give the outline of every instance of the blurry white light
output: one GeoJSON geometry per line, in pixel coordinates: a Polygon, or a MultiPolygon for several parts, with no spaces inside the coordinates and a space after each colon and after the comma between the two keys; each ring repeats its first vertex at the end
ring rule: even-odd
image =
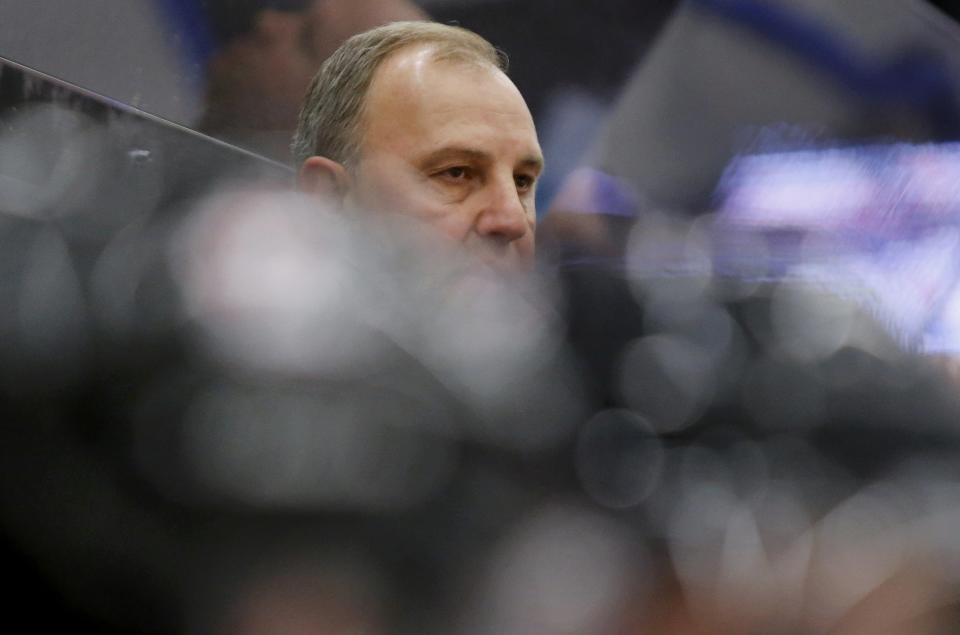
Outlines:
{"type": "Polygon", "coordinates": [[[818,523],[816,531],[816,553],[812,573],[814,577],[811,587],[817,600],[816,605],[822,613],[819,617],[824,626],[830,626],[862,598],[895,575],[904,563],[910,546],[903,521],[888,501],[865,491],[855,495],[832,511],[818,523]]]}
{"type": "Polygon", "coordinates": [[[824,359],[846,344],[851,337],[858,309],[850,300],[832,294],[827,291],[784,284],[777,287],[771,302],[771,317],[778,344],[788,354],[795,359],[805,361],[824,359]]]}
{"type": "Polygon", "coordinates": [[[227,192],[214,197],[186,223],[170,250],[171,264],[183,287],[188,314],[203,325],[210,343],[222,356],[256,368],[351,375],[379,356],[381,342],[361,319],[356,288],[364,283],[353,264],[358,257],[352,235],[342,218],[318,208],[315,202],[293,193],[257,192],[227,192]]]}
{"type": "Polygon", "coordinates": [[[784,629],[794,623],[805,609],[804,594],[807,588],[809,567],[813,547],[809,519],[801,510],[792,494],[780,488],[768,489],[763,496],[740,500],[719,484],[704,480],[699,487],[678,501],[670,526],[669,537],[670,554],[692,612],[701,621],[754,626],[773,623],[784,629]],[[774,517],[779,511],[787,514],[786,518],[774,517]]]}
{"type": "Polygon", "coordinates": [[[918,207],[929,213],[947,213],[955,209],[960,197],[960,157],[957,144],[944,144],[939,148],[932,146],[919,146],[913,152],[905,151],[899,170],[908,177],[902,195],[902,204],[912,207],[918,207]]]}
{"type": "Polygon", "coordinates": [[[643,553],[628,540],[623,528],[607,519],[572,507],[557,506],[541,510],[518,527],[499,547],[491,563],[490,576],[484,588],[486,593],[479,618],[482,634],[525,635],[531,633],[546,635],[575,635],[600,631],[616,613],[628,592],[637,590],[627,587],[643,581],[643,553]]]}
{"type": "Polygon", "coordinates": [[[430,339],[426,343],[434,357],[452,370],[468,370],[464,388],[475,391],[483,398],[493,398],[498,393],[543,364],[546,356],[554,352],[559,344],[556,329],[548,312],[539,310],[494,277],[479,273],[463,277],[449,292],[441,312],[435,315],[429,326],[430,339]]]}
{"type": "Polygon", "coordinates": [[[827,230],[853,221],[857,214],[874,202],[878,187],[876,182],[852,156],[838,152],[806,152],[760,155],[738,159],[726,178],[729,194],[724,203],[724,210],[738,223],[773,228],[817,227],[827,230]]]}
{"type": "Polygon", "coordinates": [[[960,355],[960,339],[954,335],[960,333],[960,291],[952,289],[945,301],[941,314],[932,333],[927,333],[924,337],[923,347],[926,352],[944,354],[954,356],[960,355]]]}
{"type": "MultiPolygon", "coordinates": [[[[956,221],[960,189],[956,177],[960,170],[960,146],[953,144],[891,144],[758,155],[737,159],[726,173],[720,190],[725,196],[719,215],[719,260],[743,263],[735,252],[737,242],[758,236],[777,248],[762,261],[775,275],[814,280],[835,291],[845,292],[906,347],[935,351],[955,350],[957,338],[946,304],[955,282],[955,258],[958,237],[956,221]]],[[[830,338],[840,337],[842,329],[823,329],[814,337],[792,337],[794,352],[819,357],[829,353],[830,338]]],[[[856,339],[864,330],[861,320],[845,342],[873,351],[877,338],[856,339]]]]}
{"type": "Polygon", "coordinates": [[[460,431],[494,442],[527,448],[543,447],[564,439],[580,415],[579,392],[564,356],[559,319],[539,280],[506,280],[407,221],[384,215],[343,215],[326,212],[316,201],[295,194],[256,192],[225,192],[207,201],[177,234],[167,257],[182,289],[189,318],[201,325],[205,341],[220,360],[247,368],[348,381],[390,375],[390,382],[421,382],[410,390],[442,391],[466,411],[460,431]]]}
{"type": "Polygon", "coordinates": [[[686,591],[703,602],[708,602],[713,609],[715,599],[714,595],[720,572],[722,547],[730,518],[736,511],[738,502],[728,489],[720,483],[703,482],[680,498],[670,518],[668,529],[668,544],[670,557],[678,576],[686,591]]]}
{"type": "Polygon", "coordinates": [[[87,197],[98,182],[98,171],[101,166],[100,155],[103,151],[103,133],[92,120],[76,111],[52,104],[41,104],[29,107],[7,122],[6,129],[0,137],[0,212],[29,217],[56,215],[70,212],[73,205],[87,197]]]}
{"type": "Polygon", "coordinates": [[[441,296],[434,298],[435,305],[420,305],[415,332],[420,339],[411,343],[408,336],[398,335],[443,384],[466,405],[475,416],[468,421],[477,424],[471,431],[487,440],[516,447],[533,448],[548,446],[564,438],[578,418],[581,406],[573,375],[569,371],[562,347],[558,319],[539,286],[508,283],[484,268],[479,267],[440,285],[441,296]]]}
{"type": "Polygon", "coordinates": [[[746,504],[737,507],[729,517],[720,549],[720,563],[716,588],[718,605],[723,613],[753,622],[762,616],[771,603],[775,589],[769,582],[769,564],[755,516],[746,504]]]}

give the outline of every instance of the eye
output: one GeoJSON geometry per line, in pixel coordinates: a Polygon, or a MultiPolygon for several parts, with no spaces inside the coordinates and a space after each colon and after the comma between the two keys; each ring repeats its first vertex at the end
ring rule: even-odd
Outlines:
{"type": "Polygon", "coordinates": [[[454,166],[445,169],[438,173],[439,176],[452,181],[465,181],[471,178],[473,174],[470,168],[465,166],[454,166]]]}
{"type": "Polygon", "coordinates": [[[526,192],[532,189],[536,179],[529,175],[519,174],[514,177],[517,189],[522,192],[526,192]]]}

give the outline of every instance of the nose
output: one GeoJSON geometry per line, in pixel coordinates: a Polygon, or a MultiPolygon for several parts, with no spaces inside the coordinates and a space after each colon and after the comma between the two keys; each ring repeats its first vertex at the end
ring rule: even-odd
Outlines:
{"type": "Polygon", "coordinates": [[[475,228],[477,233],[481,236],[501,244],[508,244],[523,237],[530,230],[528,216],[534,210],[528,210],[517,190],[512,174],[509,178],[500,178],[488,185],[487,197],[477,218],[475,228]]]}

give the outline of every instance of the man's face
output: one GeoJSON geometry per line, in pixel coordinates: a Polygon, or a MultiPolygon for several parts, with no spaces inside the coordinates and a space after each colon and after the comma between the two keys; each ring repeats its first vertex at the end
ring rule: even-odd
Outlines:
{"type": "Polygon", "coordinates": [[[376,73],[366,99],[359,160],[352,174],[352,184],[344,206],[399,213],[421,220],[490,265],[501,270],[525,270],[531,267],[534,253],[535,187],[543,162],[533,120],[519,91],[502,72],[490,66],[453,61],[435,61],[426,46],[401,50],[385,60],[376,73]]]}

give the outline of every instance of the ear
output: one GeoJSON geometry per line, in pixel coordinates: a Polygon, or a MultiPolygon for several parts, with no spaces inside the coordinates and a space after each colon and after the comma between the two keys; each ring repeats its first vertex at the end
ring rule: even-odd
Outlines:
{"type": "Polygon", "coordinates": [[[300,168],[298,175],[298,186],[300,190],[338,208],[342,207],[344,199],[352,187],[352,180],[350,175],[343,165],[335,161],[319,156],[312,156],[307,159],[300,168]]]}

